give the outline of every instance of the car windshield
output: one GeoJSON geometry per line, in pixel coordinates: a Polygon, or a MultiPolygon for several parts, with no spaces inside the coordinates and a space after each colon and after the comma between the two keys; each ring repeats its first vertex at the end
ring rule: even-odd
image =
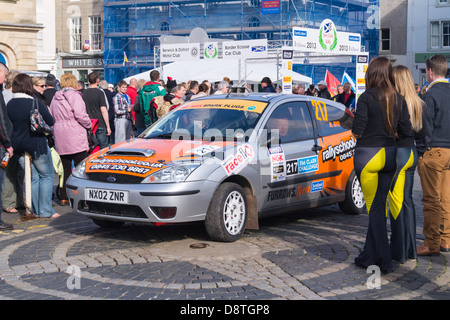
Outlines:
{"type": "Polygon", "coordinates": [[[169,113],[142,133],[138,138],[154,139],[163,138],[161,139],[184,140],[205,140],[224,141],[232,139],[239,139],[250,134],[251,130],[255,127],[261,113],[245,110],[237,110],[222,108],[186,108],[188,109],[179,108],[169,113]]]}

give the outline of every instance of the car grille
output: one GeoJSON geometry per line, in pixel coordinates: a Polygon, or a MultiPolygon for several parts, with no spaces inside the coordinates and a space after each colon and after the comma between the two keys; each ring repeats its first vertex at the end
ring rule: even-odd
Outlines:
{"type": "Polygon", "coordinates": [[[98,214],[103,214],[107,216],[127,217],[132,218],[140,218],[149,219],[140,207],[133,205],[128,205],[113,203],[107,203],[91,201],[80,201],[78,206],[78,210],[85,212],[93,213],[98,214]]]}
{"type": "Polygon", "coordinates": [[[96,173],[87,173],[87,177],[88,176],[90,180],[97,181],[114,183],[123,184],[139,184],[144,178],[136,176],[130,175],[119,174],[107,173],[100,173],[94,172],[96,173]],[[111,177],[115,179],[109,179],[107,178],[112,178],[111,177]]]}

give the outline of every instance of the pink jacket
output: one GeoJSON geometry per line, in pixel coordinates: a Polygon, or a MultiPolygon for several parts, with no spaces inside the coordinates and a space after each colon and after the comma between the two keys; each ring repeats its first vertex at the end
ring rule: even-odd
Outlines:
{"type": "Polygon", "coordinates": [[[64,88],[64,89],[55,93],[50,106],[50,112],[54,119],[55,123],[53,127],[54,131],[55,148],[59,155],[73,154],[89,150],[86,129],[91,128],[91,121],[86,111],[86,107],[83,99],[80,93],[74,89],[70,88],[64,88]]]}

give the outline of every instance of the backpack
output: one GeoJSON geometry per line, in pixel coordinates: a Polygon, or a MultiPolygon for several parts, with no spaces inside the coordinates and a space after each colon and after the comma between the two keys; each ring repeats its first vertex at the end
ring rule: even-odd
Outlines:
{"type": "Polygon", "coordinates": [[[152,100],[156,97],[161,95],[165,95],[166,93],[165,89],[158,83],[155,82],[150,84],[146,85],[139,91],[139,95],[140,109],[141,113],[144,117],[145,126],[147,127],[151,124],[158,119],[150,119],[149,114],[150,107],[152,100]]]}

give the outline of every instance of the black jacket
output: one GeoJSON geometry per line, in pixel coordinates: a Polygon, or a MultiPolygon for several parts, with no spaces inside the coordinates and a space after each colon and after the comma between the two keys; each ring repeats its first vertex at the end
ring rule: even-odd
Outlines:
{"type": "Polygon", "coordinates": [[[267,92],[276,93],[276,91],[274,87],[272,86],[274,85],[267,85],[267,86],[263,88],[263,92],[267,92]]]}
{"type": "Polygon", "coordinates": [[[185,94],[185,101],[189,101],[193,95],[197,94],[193,92],[194,91],[188,90],[187,90],[185,94]]]}
{"type": "Polygon", "coordinates": [[[426,106],[423,112],[423,128],[416,138],[416,145],[419,155],[423,154],[427,149],[429,147],[435,147],[450,148],[450,136],[449,132],[450,124],[450,83],[446,82],[438,82],[431,85],[423,96],[426,106]]]}
{"type": "Polygon", "coordinates": [[[327,89],[326,88],[320,91],[318,91],[318,93],[317,97],[323,98],[331,100],[331,95],[327,89]]]}
{"type": "Polygon", "coordinates": [[[345,99],[345,93],[338,94],[335,101],[339,102],[343,104],[344,104],[348,109],[352,101],[355,97],[355,93],[352,91],[346,102],[345,99]]]}
{"type": "Polygon", "coordinates": [[[394,119],[391,132],[387,133],[385,129],[385,122],[382,110],[379,102],[378,93],[378,89],[367,89],[360,97],[357,103],[357,107],[354,118],[352,128],[353,133],[361,136],[357,141],[357,147],[379,147],[396,146],[395,133],[403,140],[412,134],[412,128],[409,114],[405,99],[399,94],[397,94],[397,111],[394,112],[394,119]]]}
{"type": "Polygon", "coordinates": [[[11,146],[12,124],[10,120],[8,115],[6,106],[2,92],[2,87],[4,86],[0,84],[0,144],[6,149],[10,147],[12,147],[11,146]]]}
{"type": "MultiPolygon", "coordinates": [[[[13,128],[12,137],[12,145],[14,149],[14,154],[19,156],[24,152],[28,152],[33,156],[36,151],[36,155],[47,154],[48,146],[47,138],[45,134],[32,132],[30,128],[30,112],[33,106],[33,98],[18,97],[10,100],[7,105],[7,109],[9,117],[11,120],[13,128]]],[[[54,126],[54,120],[46,106],[37,99],[39,112],[46,123],[50,126],[54,126]]]]}

